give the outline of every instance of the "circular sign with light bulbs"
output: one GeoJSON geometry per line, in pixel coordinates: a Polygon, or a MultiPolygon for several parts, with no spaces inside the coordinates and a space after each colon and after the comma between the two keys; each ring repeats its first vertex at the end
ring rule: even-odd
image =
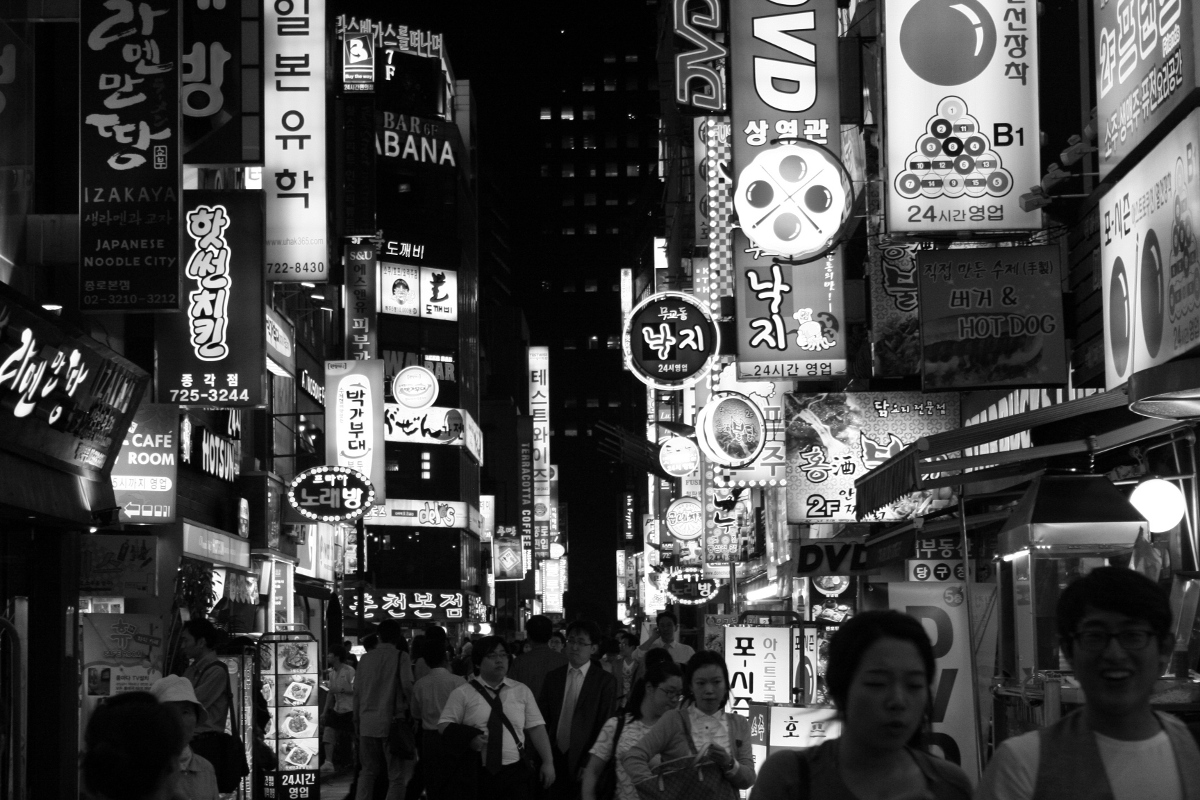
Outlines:
{"type": "Polygon", "coordinates": [[[325,465],[309,469],[297,474],[288,487],[287,498],[290,505],[306,518],[327,523],[344,522],[360,518],[374,505],[375,493],[370,479],[362,473],[349,467],[325,465]]]}
{"type": "Polygon", "coordinates": [[[677,292],[663,292],[648,297],[632,309],[625,318],[622,341],[625,363],[639,380],[656,389],[674,391],[692,386],[708,372],[720,349],[719,330],[709,311],[693,296],[677,292]]]}
{"type": "Polygon", "coordinates": [[[666,473],[674,477],[683,477],[689,475],[698,468],[700,459],[698,447],[690,438],[675,435],[671,435],[662,442],[659,452],[659,464],[666,473]]]}
{"type": "Polygon", "coordinates": [[[734,193],[734,207],[743,231],[753,244],[767,253],[785,256],[802,263],[822,257],[837,245],[852,221],[851,214],[854,198],[850,177],[839,159],[822,146],[804,139],[795,139],[761,151],[740,173],[734,193]]]}
{"type": "Polygon", "coordinates": [[[700,448],[711,462],[727,468],[740,468],[754,461],[764,449],[766,440],[766,425],[764,416],[759,406],[748,397],[738,392],[719,391],[712,394],[709,402],[698,412],[696,420],[697,441],[700,448]]]}

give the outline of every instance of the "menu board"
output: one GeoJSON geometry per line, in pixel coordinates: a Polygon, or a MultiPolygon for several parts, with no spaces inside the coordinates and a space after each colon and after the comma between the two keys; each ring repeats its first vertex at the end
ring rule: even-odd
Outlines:
{"type": "Polygon", "coordinates": [[[259,652],[261,681],[260,688],[271,716],[265,727],[264,740],[267,746],[276,756],[276,768],[271,770],[269,763],[264,771],[264,799],[314,800],[319,797],[320,710],[318,700],[320,682],[317,643],[305,635],[289,639],[275,639],[261,643],[259,652]]]}

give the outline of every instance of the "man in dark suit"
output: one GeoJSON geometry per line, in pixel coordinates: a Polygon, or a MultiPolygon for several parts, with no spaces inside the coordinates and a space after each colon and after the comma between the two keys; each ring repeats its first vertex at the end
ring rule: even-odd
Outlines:
{"type": "Polygon", "coordinates": [[[541,615],[534,615],[527,621],[525,630],[531,645],[530,651],[517,657],[508,674],[509,678],[528,686],[534,697],[539,698],[544,679],[550,671],[567,663],[567,658],[561,653],[556,652],[549,647],[548,642],[553,632],[553,623],[549,618],[541,615]]]}
{"type": "Polygon", "coordinates": [[[588,753],[604,724],[615,713],[616,681],[598,662],[592,660],[597,651],[600,637],[599,629],[594,623],[582,620],[571,623],[567,630],[567,664],[548,673],[543,684],[539,702],[550,736],[557,779],[548,792],[551,800],[578,800],[581,790],[580,774],[587,761],[588,753]]]}

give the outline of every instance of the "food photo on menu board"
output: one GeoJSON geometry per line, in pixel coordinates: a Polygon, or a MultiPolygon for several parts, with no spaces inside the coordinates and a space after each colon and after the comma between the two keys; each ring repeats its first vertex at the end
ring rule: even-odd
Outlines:
{"type": "Polygon", "coordinates": [[[316,647],[316,642],[293,642],[276,644],[276,673],[291,673],[317,672],[316,647]]]}

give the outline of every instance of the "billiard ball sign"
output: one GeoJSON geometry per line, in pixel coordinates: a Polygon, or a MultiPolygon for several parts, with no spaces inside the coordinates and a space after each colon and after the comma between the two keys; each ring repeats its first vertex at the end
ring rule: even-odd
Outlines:
{"type": "Polygon", "coordinates": [[[661,390],[674,391],[693,385],[708,372],[720,348],[719,330],[707,309],[691,295],[674,292],[663,292],[649,297],[633,308],[627,316],[623,332],[623,351],[626,364],[638,379],[648,385],[661,390]]]}
{"type": "Polygon", "coordinates": [[[365,475],[349,467],[327,465],[306,470],[297,475],[288,486],[287,499],[292,508],[308,519],[330,523],[350,521],[360,518],[374,505],[375,493],[370,479],[365,475]]]}

